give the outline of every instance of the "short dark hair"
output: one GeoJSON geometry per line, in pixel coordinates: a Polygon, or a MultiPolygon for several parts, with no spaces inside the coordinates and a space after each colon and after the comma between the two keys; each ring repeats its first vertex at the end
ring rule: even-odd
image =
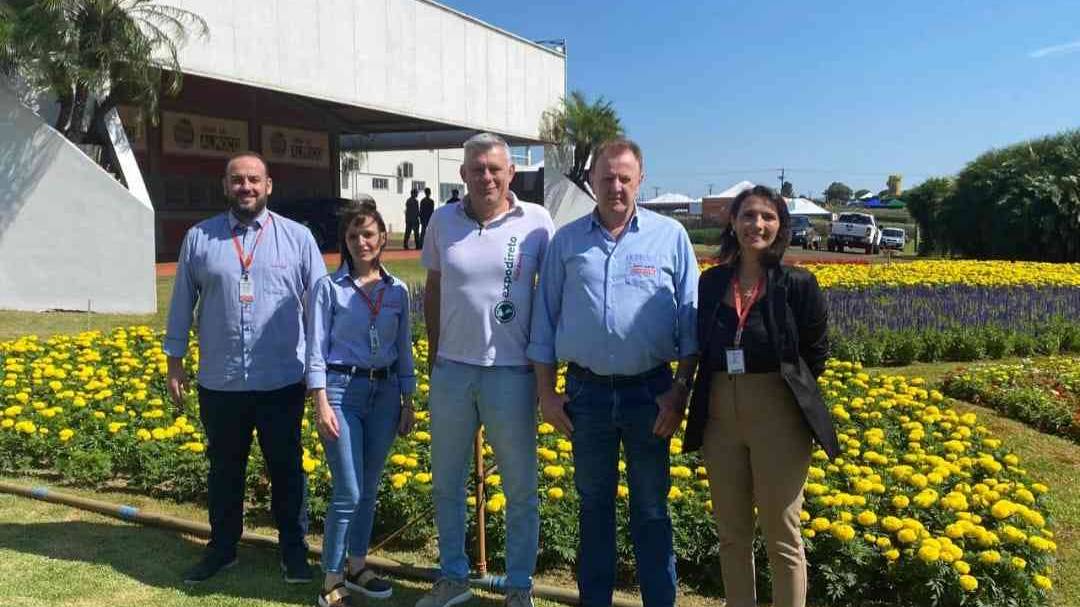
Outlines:
{"type": "Polygon", "coordinates": [[[602,142],[595,148],[593,161],[594,165],[600,157],[620,154],[626,151],[630,151],[634,156],[638,163],[642,174],[644,171],[644,166],[643,155],[640,146],[634,141],[625,137],[617,137],[602,142]]]}
{"type": "Polygon", "coordinates": [[[418,190],[414,188],[412,190],[411,188],[410,194],[413,198],[414,197],[418,194],[418,190]]]}
{"type": "Polygon", "coordinates": [[[451,192],[452,195],[455,196],[459,195],[459,190],[457,189],[452,189],[451,192]]]}
{"type": "MultiPolygon", "coordinates": [[[[341,260],[340,267],[345,266],[351,273],[353,269],[353,261],[346,242],[346,235],[349,227],[358,219],[369,217],[373,219],[378,227],[380,234],[387,234],[387,229],[383,218],[377,209],[376,202],[370,195],[361,193],[357,195],[357,199],[347,201],[339,208],[339,249],[341,260]]],[[[381,266],[381,257],[382,249],[376,259],[376,265],[381,266]]]]}
{"type": "Polygon", "coordinates": [[[745,201],[752,197],[758,197],[770,203],[778,215],[780,226],[773,242],[762,256],[761,261],[763,265],[779,265],[790,242],[791,234],[791,218],[785,199],[773,189],[761,184],[745,190],[735,197],[729,208],[729,222],[721,236],[717,260],[721,265],[734,264],[739,258],[740,248],[735,232],[735,225],[741,208],[745,201]]]}
{"type": "Polygon", "coordinates": [[[430,196],[431,192],[431,188],[427,188],[427,186],[424,190],[426,196],[430,196]]]}
{"type": "Polygon", "coordinates": [[[254,151],[249,150],[232,154],[227,160],[225,167],[226,178],[228,175],[228,169],[232,162],[240,158],[249,157],[257,159],[264,167],[265,172],[269,177],[269,167],[267,162],[262,155],[254,151]]]}

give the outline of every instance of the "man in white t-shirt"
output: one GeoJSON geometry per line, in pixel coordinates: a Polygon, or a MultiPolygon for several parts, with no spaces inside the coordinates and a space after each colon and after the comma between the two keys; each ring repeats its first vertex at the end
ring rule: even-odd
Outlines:
{"type": "Polygon", "coordinates": [[[508,188],[515,171],[506,141],[485,132],[465,142],[465,159],[460,171],[469,193],[461,204],[442,206],[431,218],[421,260],[428,270],[424,306],[430,352],[437,354],[432,368],[429,406],[431,415],[433,491],[439,540],[441,576],[430,593],[417,602],[417,607],[450,607],[471,598],[468,582],[469,564],[465,549],[466,527],[466,484],[475,433],[483,423],[487,440],[493,447],[507,501],[506,528],[507,606],[532,607],[531,589],[539,536],[536,436],[536,395],[533,371],[527,356],[534,280],[554,229],[549,213],[540,205],[519,201],[508,188]]]}

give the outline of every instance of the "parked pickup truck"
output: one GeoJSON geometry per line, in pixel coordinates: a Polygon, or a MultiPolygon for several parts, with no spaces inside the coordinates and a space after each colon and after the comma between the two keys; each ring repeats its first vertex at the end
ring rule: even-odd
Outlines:
{"type": "Polygon", "coordinates": [[[855,247],[863,249],[866,254],[879,253],[882,234],[876,223],[874,216],[866,213],[841,213],[836,221],[832,222],[827,244],[828,251],[843,252],[846,247],[855,247]]]}
{"type": "Polygon", "coordinates": [[[887,227],[882,229],[881,249],[892,249],[902,251],[906,244],[906,233],[903,228],[887,227]]]}

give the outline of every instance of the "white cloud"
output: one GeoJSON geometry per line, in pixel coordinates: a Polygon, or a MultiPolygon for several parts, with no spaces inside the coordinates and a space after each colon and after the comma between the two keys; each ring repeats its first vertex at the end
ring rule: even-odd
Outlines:
{"type": "Polygon", "coordinates": [[[1028,54],[1029,58],[1037,59],[1050,56],[1066,54],[1076,52],[1080,52],[1080,40],[1067,43],[1041,48],[1028,54]]]}

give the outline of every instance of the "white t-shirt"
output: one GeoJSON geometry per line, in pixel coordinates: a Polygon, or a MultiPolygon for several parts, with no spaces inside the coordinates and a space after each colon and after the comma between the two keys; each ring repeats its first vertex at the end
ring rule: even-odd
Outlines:
{"type": "Polygon", "coordinates": [[[422,263],[427,269],[441,273],[440,298],[439,356],[453,361],[482,366],[529,365],[526,353],[529,337],[532,298],[537,274],[554,230],[553,222],[547,210],[540,205],[520,201],[510,192],[512,208],[483,226],[466,214],[466,203],[441,206],[432,217],[424,241],[422,263]]]}

